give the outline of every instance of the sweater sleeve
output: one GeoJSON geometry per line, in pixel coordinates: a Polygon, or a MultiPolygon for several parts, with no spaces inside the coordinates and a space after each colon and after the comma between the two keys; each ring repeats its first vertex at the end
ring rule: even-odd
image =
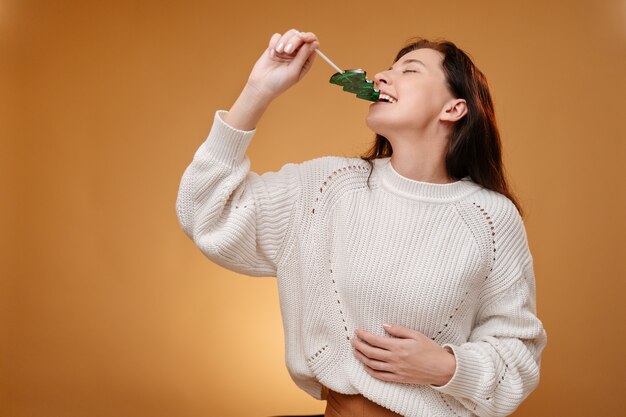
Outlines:
{"type": "Polygon", "coordinates": [[[522,220],[517,210],[510,209],[500,218],[498,254],[481,296],[482,302],[468,341],[459,345],[448,344],[442,345],[455,353],[457,366],[452,378],[445,386],[431,386],[434,390],[453,396],[467,408],[480,417],[507,416],[514,412],[521,403],[535,389],[539,382],[541,353],[547,341],[546,333],[541,322],[536,316],[535,285],[532,256],[529,251],[526,234],[522,220]]]}
{"type": "Polygon", "coordinates": [[[178,219],[183,230],[206,256],[214,262],[233,271],[255,276],[275,276],[277,263],[285,236],[288,230],[292,211],[299,192],[299,175],[298,166],[294,164],[285,165],[280,171],[258,175],[250,171],[250,164],[245,152],[256,130],[242,131],[229,126],[222,119],[225,111],[216,111],[213,125],[207,139],[196,152],[190,165],[186,168],[180,184],[176,205],[178,219]]]}

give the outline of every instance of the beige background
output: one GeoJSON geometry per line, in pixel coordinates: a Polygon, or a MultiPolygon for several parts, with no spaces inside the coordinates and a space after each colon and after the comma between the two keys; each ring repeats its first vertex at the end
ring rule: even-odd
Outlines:
{"type": "MultiPolygon", "coordinates": [[[[272,33],[293,27],[318,33],[323,51],[343,68],[365,68],[370,76],[388,66],[405,39],[415,35],[450,38],[471,54],[492,85],[510,181],[527,211],[526,223],[538,286],[538,310],[550,337],[543,359],[541,385],[514,415],[519,416],[623,416],[626,269],[624,165],[626,150],[624,127],[626,88],[626,1],[339,1],[300,2],[120,1],[46,1],[0,0],[0,262],[0,415],[10,417],[104,416],[259,417],[277,414],[322,412],[324,404],[309,397],[291,382],[284,366],[282,332],[275,280],[243,277],[209,263],[180,229],[174,212],[177,187],[183,171],[210,129],[215,109],[230,107],[272,33]]],[[[359,155],[373,139],[364,122],[368,104],[326,82],[334,71],[319,58],[305,80],[276,101],[261,122],[250,152],[254,170],[263,171],[326,154],[359,155]]]]}

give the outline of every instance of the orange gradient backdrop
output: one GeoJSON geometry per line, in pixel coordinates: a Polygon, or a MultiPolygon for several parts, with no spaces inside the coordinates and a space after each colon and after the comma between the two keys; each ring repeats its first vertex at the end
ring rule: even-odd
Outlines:
{"type": "MultiPolygon", "coordinates": [[[[626,153],[624,126],[626,55],[626,1],[616,1],[345,1],[84,1],[0,0],[0,258],[0,415],[8,417],[170,417],[258,417],[322,412],[325,405],[296,388],[284,366],[282,329],[275,279],[242,277],[210,263],[179,228],[174,208],[180,176],[210,129],[215,109],[229,109],[272,34],[293,27],[318,34],[322,50],[342,68],[365,68],[370,76],[387,67],[407,37],[449,38],[470,53],[491,84],[504,146],[504,157],[511,184],[523,203],[538,287],[538,311],[550,338],[543,357],[541,384],[514,416],[623,416],[626,269],[625,188],[622,174],[626,153]]],[[[318,57],[307,78],[274,102],[261,122],[249,153],[255,171],[275,170],[284,164],[326,155],[359,155],[374,137],[364,124],[368,104],[327,83],[334,70],[318,57]]]]}

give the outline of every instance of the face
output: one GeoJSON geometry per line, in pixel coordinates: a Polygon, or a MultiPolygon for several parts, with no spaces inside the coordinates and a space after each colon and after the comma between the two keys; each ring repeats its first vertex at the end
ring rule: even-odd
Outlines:
{"type": "Polygon", "coordinates": [[[440,52],[430,49],[418,49],[404,55],[388,70],[375,74],[375,86],[381,90],[381,94],[386,94],[392,97],[394,102],[389,103],[380,101],[370,106],[366,122],[367,126],[376,133],[384,136],[389,139],[399,135],[422,136],[437,128],[444,114],[446,106],[455,99],[448,89],[444,73],[441,65],[444,57],[440,52]]]}

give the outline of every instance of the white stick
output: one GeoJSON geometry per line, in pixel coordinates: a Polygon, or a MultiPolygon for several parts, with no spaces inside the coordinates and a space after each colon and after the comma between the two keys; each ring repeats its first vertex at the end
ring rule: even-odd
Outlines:
{"type": "Polygon", "coordinates": [[[324,54],[319,50],[315,48],[315,52],[329,64],[336,70],[341,73],[343,74],[345,71],[342,70],[336,65],[324,54]]]}

